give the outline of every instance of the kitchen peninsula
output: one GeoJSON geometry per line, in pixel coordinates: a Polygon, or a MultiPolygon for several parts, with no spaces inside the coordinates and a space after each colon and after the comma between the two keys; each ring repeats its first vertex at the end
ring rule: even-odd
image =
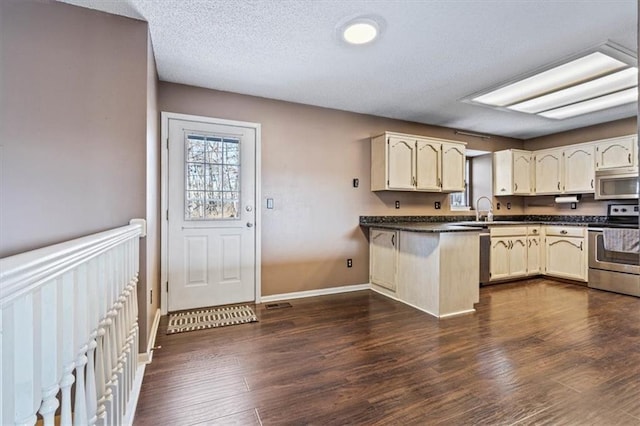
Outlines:
{"type": "Polygon", "coordinates": [[[479,288],[477,279],[479,272],[479,237],[480,229],[441,223],[377,223],[361,225],[369,228],[371,273],[370,274],[371,289],[391,298],[398,300],[438,318],[442,318],[474,312],[474,304],[479,301],[479,288]]]}

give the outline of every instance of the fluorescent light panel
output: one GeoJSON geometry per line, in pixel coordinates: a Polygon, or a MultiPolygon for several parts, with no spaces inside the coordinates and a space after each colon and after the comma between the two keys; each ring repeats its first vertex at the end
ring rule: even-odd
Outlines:
{"type": "Polygon", "coordinates": [[[590,54],[516,82],[472,99],[473,101],[489,105],[501,107],[521,102],[528,99],[565,88],[609,73],[627,67],[626,63],[599,52],[595,52],[590,54]]]}
{"type": "Polygon", "coordinates": [[[539,115],[549,118],[556,119],[564,119],[604,109],[622,105],[638,101],[638,91],[637,87],[627,89],[596,98],[539,113],[539,115]]]}
{"type": "Polygon", "coordinates": [[[507,108],[518,111],[528,113],[538,113],[570,104],[601,96],[636,86],[638,82],[638,68],[632,67],[594,80],[554,92],[516,104],[508,106],[507,108]]]}

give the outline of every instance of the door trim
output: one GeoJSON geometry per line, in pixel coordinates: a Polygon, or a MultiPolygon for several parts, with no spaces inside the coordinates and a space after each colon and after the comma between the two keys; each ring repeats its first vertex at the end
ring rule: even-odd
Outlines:
{"type": "Polygon", "coordinates": [[[255,280],[255,303],[261,302],[261,194],[261,124],[257,123],[231,120],[161,111],[161,208],[160,212],[161,234],[161,253],[160,308],[163,315],[168,314],[168,295],[167,291],[168,273],[168,220],[166,214],[168,207],[168,148],[169,120],[174,119],[200,122],[213,124],[237,126],[255,129],[256,138],[255,165],[255,244],[254,250],[255,258],[254,276],[255,280]]]}

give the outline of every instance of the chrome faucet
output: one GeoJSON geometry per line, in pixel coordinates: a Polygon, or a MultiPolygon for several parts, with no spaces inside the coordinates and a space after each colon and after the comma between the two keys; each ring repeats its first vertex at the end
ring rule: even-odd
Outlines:
{"type": "Polygon", "coordinates": [[[476,221],[480,221],[481,212],[485,212],[487,213],[486,217],[486,221],[490,222],[493,221],[493,205],[492,201],[489,197],[485,196],[480,196],[476,201],[476,221]],[[489,204],[489,209],[487,210],[480,210],[479,205],[479,204],[482,199],[488,200],[489,204]]]}

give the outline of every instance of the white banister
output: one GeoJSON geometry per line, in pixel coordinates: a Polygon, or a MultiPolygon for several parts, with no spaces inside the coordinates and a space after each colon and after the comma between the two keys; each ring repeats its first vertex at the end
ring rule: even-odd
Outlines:
{"type": "Polygon", "coordinates": [[[39,413],[45,426],[56,424],[55,413],[60,408],[60,425],[118,425],[128,421],[126,415],[138,369],[137,361],[138,337],[137,312],[137,286],[139,270],[139,239],[146,234],[144,219],[134,219],[126,226],[6,258],[0,260],[0,425],[34,425],[39,413]]]}

